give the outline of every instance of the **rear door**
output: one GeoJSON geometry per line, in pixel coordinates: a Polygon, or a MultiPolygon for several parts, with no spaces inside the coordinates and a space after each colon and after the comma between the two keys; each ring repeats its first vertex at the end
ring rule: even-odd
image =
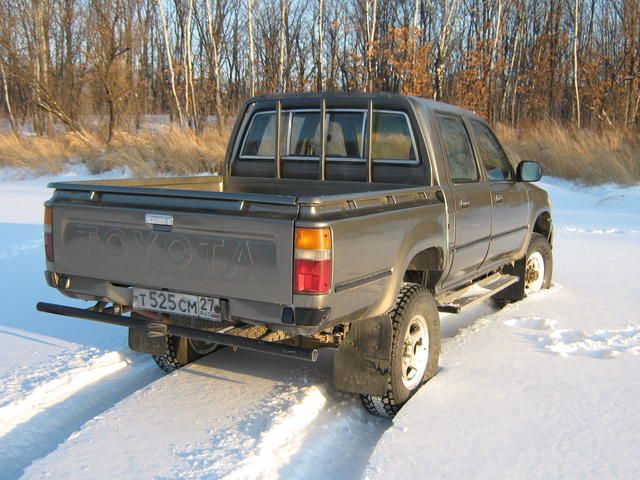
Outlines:
{"type": "Polygon", "coordinates": [[[447,114],[437,114],[436,117],[450,178],[450,186],[454,200],[453,217],[455,223],[453,244],[452,246],[453,258],[449,273],[443,285],[448,286],[456,284],[473,275],[485,259],[488,250],[491,231],[492,204],[488,186],[480,174],[466,127],[461,117],[447,114]]]}
{"type": "Polygon", "coordinates": [[[477,155],[484,166],[493,203],[492,231],[489,249],[485,263],[487,265],[504,261],[521,248],[526,238],[528,229],[528,198],[526,190],[523,184],[515,181],[515,173],[506,155],[494,134],[488,126],[482,122],[472,119],[468,121],[469,129],[472,134],[477,155]]]}

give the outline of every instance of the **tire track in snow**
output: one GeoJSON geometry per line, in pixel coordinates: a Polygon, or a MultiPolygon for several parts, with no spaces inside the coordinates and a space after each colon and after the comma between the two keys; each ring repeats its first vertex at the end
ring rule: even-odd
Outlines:
{"type": "Polygon", "coordinates": [[[312,367],[303,367],[260,402],[230,429],[214,432],[207,441],[191,445],[186,450],[174,449],[173,454],[177,460],[176,468],[162,479],[207,478],[221,478],[232,480],[315,478],[358,478],[363,472],[369,457],[379,438],[391,424],[390,420],[373,417],[363,410],[358,396],[339,392],[331,387],[332,353],[324,351],[320,361],[312,367]]]}
{"type": "MultiPolygon", "coordinates": [[[[0,408],[0,438],[10,432],[19,425],[26,422],[43,411],[55,405],[64,401],[79,391],[130,365],[130,361],[118,352],[110,352],[92,358],[83,366],[70,369],[52,376],[47,380],[41,383],[18,399],[5,405],[0,408]]],[[[2,382],[6,384],[11,382],[2,382]]]]}
{"type": "Polygon", "coordinates": [[[40,367],[28,369],[28,374],[21,378],[22,369],[1,381],[4,401],[0,410],[0,479],[18,478],[29,464],[52,451],[86,422],[160,376],[152,361],[138,355],[127,356],[119,352],[106,352],[95,349],[80,349],[66,351],[40,367]]]}
{"type": "Polygon", "coordinates": [[[293,405],[286,414],[276,417],[270,429],[263,433],[253,455],[248,456],[237,468],[224,478],[231,480],[238,480],[266,478],[277,478],[280,467],[286,464],[295,453],[299,450],[302,443],[302,438],[311,424],[316,419],[327,402],[327,398],[317,386],[312,386],[307,389],[300,402],[293,405]]]}

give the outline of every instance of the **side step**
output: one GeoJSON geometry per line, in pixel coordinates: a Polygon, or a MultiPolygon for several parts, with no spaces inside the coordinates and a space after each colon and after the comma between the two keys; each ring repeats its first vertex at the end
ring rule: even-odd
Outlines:
{"type": "Polygon", "coordinates": [[[442,312],[453,313],[460,313],[463,309],[483,301],[519,281],[518,277],[511,275],[504,275],[499,273],[495,273],[460,289],[445,293],[437,297],[438,310],[442,312]]]}

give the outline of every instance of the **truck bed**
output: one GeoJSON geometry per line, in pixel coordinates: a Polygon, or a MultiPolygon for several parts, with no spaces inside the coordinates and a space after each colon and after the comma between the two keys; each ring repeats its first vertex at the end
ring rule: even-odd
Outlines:
{"type": "MultiPolygon", "coordinates": [[[[49,204],[53,211],[54,261],[48,263],[48,270],[76,278],[67,294],[98,291],[113,299],[120,287],[124,293],[131,286],[269,303],[276,306],[292,304],[293,238],[295,222],[360,216],[373,212],[384,212],[427,203],[427,187],[367,183],[296,181],[268,179],[232,179],[225,183],[217,175],[182,178],[166,178],[52,183],[55,193],[49,204]],[[148,216],[169,220],[171,225],[155,224],[148,216]]],[[[335,271],[336,279],[353,274],[349,268],[335,271]]],[[[342,246],[334,253],[340,256],[342,246]]]]}

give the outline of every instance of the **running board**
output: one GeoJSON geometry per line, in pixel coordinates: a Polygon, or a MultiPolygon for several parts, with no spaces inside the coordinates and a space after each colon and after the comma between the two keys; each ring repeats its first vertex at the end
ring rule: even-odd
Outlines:
{"type": "Polygon", "coordinates": [[[519,281],[518,277],[511,275],[504,275],[499,273],[495,273],[460,289],[436,297],[439,311],[450,313],[460,313],[463,309],[483,301],[519,281]],[[476,286],[486,290],[475,294],[467,294],[471,288],[476,286]]]}

